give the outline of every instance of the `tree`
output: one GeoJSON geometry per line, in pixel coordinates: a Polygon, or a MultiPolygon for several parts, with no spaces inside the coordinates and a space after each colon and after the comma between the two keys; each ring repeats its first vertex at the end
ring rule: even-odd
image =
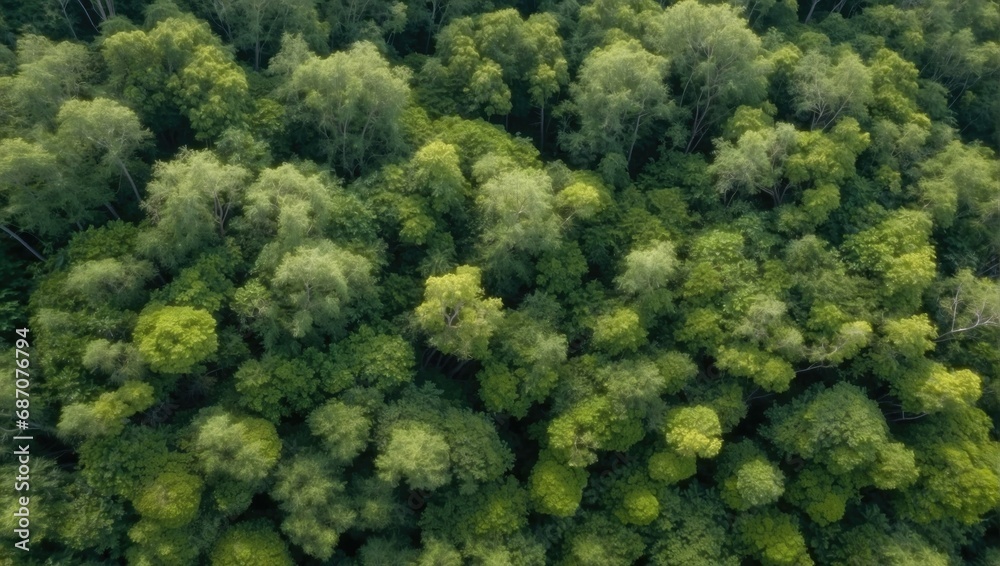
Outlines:
{"type": "Polygon", "coordinates": [[[186,373],[218,350],[218,339],[216,333],[216,322],[208,312],[190,307],[163,306],[146,311],[140,316],[135,328],[134,334],[138,349],[153,371],[164,373],[186,373]]]}
{"type": "Polygon", "coordinates": [[[992,152],[980,147],[968,147],[957,141],[952,141],[942,151],[926,161],[921,168],[921,176],[917,187],[921,201],[927,204],[933,214],[935,223],[946,228],[952,226],[960,212],[983,218],[987,208],[993,209],[995,189],[992,188],[1000,177],[1000,170],[997,166],[992,152]]]}
{"type": "Polygon", "coordinates": [[[411,489],[423,489],[432,490],[440,487],[450,481],[451,475],[449,456],[450,448],[445,438],[424,424],[415,422],[396,425],[391,432],[388,442],[375,461],[379,476],[382,480],[395,484],[404,478],[411,489]]]}
{"type": "Polygon", "coordinates": [[[413,156],[410,163],[410,185],[414,191],[428,198],[431,209],[440,214],[461,207],[470,192],[468,184],[460,167],[458,148],[454,145],[435,140],[422,146],[413,156]]]}
{"type": "Polygon", "coordinates": [[[298,119],[310,129],[316,129],[322,137],[328,164],[336,163],[342,172],[352,176],[365,168],[373,159],[393,153],[399,142],[398,121],[409,100],[409,72],[404,68],[390,66],[372,43],[359,41],[348,51],[335,53],[323,59],[311,55],[291,71],[278,94],[292,106],[294,116],[302,116],[298,119]]]}
{"type": "Polygon", "coordinates": [[[313,368],[302,359],[288,359],[278,356],[267,355],[261,360],[249,360],[240,365],[233,376],[240,405],[255,412],[276,423],[283,417],[306,410],[313,406],[320,383],[313,368]]]}
{"type": "Polygon", "coordinates": [[[722,446],[721,433],[721,427],[717,414],[710,408],[702,406],[676,408],[667,415],[665,428],[666,442],[681,456],[711,458],[717,455],[722,446]]]}
{"type": "Polygon", "coordinates": [[[288,551],[286,544],[267,522],[241,522],[227,529],[215,545],[211,553],[211,566],[239,566],[256,562],[263,562],[277,566],[292,566],[294,563],[288,551]]]}
{"type": "Polygon", "coordinates": [[[304,245],[296,248],[286,255],[276,269],[271,284],[272,293],[276,297],[280,310],[277,314],[293,337],[299,338],[314,330],[327,333],[336,331],[348,316],[350,305],[372,281],[370,260],[343,249],[329,241],[324,240],[312,245],[304,245]]]}
{"type": "Polygon", "coordinates": [[[797,454],[824,467],[833,475],[856,474],[862,486],[876,482],[881,483],[879,476],[885,473],[884,467],[890,456],[903,458],[901,465],[909,469],[901,473],[900,485],[891,485],[890,489],[907,485],[906,476],[911,482],[916,472],[911,460],[907,465],[907,450],[889,437],[885,418],[876,403],[867,397],[862,389],[846,383],[840,383],[829,389],[815,387],[788,405],[771,409],[768,414],[771,423],[765,434],[785,454],[797,454]]]}
{"type": "Polygon", "coordinates": [[[202,410],[192,423],[193,433],[189,448],[206,474],[243,482],[258,482],[266,478],[277,463],[281,450],[281,442],[273,425],[264,419],[236,415],[216,407],[202,410]]]}
{"type": "Polygon", "coordinates": [[[534,255],[553,247],[558,243],[560,225],[553,209],[553,193],[550,179],[544,172],[536,170],[515,169],[500,173],[487,181],[480,187],[476,200],[484,226],[481,237],[485,255],[488,261],[495,261],[497,256],[503,257],[519,251],[534,255]]]}
{"type": "Polygon", "coordinates": [[[532,404],[544,401],[556,385],[559,366],[566,361],[567,340],[565,336],[532,319],[527,313],[514,312],[505,316],[496,334],[504,338],[494,349],[484,368],[477,375],[481,385],[479,395],[489,410],[508,413],[519,418],[524,418],[532,404]]]}
{"type": "Polygon", "coordinates": [[[178,117],[185,116],[194,131],[194,137],[202,141],[215,140],[227,127],[242,125],[250,108],[249,87],[245,73],[233,62],[231,54],[223,49],[218,38],[213,35],[207,23],[186,14],[175,14],[160,21],[149,31],[124,31],[110,35],[100,47],[110,74],[109,81],[112,89],[138,110],[144,122],[164,131],[180,127],[178,117]]]}
{"type": "Polygon", "coordinates": [[[737,518],[735,526],[742,543],[766,566],[788,565],[810,565],[814,563],[809,554],[803,537],[794,519],[790,516],[772,508],[744,514],[737,518]]]}
{"type": "Polygon", "coordinates": [[[15,131],[28,129],[36,124],[52,125],[63,102],[76,97],[84,91],[89,75],[89,64],[86,46],[69,42],[55,43],[39,35],[27,34],[19,38],[17,44],[17,75],[0,77],[0,98],[5,100],[2,112],[11,123],[3,128],[4,137],[9,137],[15,131]]]}
{"type": "Polygon", "coordinates": [[[696,474],[696,456],[681,456],[672,451],[663,451],[651,454],[648,464],[648,472],[651,479],[668,484],[680,482],[696,474]]]}
{"type": "Polygon", "coordinates": [[[724,195],[732,191],[742,190],[752,195],[762,192],[772,197],[775,205],[781,204],[789,185],[784,179],[784,169],[786,161],[795,150],[798,143],[798,135],[793,126],[789,124],[778,124],[773,127],[761,130],[751,130],[743,133],[735,143],[722,140],[716,154],[716,159],[709,168],[710,173],[716,178],[716,189],[724,195]]]}
{"type": "Polygon", "coordinates": [[[368,446],[372,421],[363,407],[350,405],[335,399],[329,401],[311,413],[308,419],[309,426],[313,434],[321,438],[328,455],[336,462],[346,464],[350,462],[368,446]]]}
{"type": "Polygon", "coordinates": [[[286,164],[263,170],[254,183],[246,189],[242,216],[234,219],[234,226],[255,251],[260,251],[256,261],[256,269],[266,272],[275,269],[285,254],[297,247],[326,237],[347,241],[368,239],[370,227],[370,212],[359,199],[341,189],[337,180],[317,171],[308,163],[298,165],[286,164]]]}
{"type": "Polygon", "coordinates": [[[643,140],[657,120],[665,118],[670,113],[671,105],[665,81],[669,64],[669,59],[647,52],[637,40],[616,41],[606,47],[599,47],[590,52],[582,64],[577,81],[570,86],[571,103],[568,109],[579,121],[579,129],[565,135],[561,143],[583,163],[611,153],[621,154],[629,163],[636,147],[643,140]]]}
{"type": "Polygon", "coordinates": [[[425,285],[424,300],[414,312],[419,328],[430,335],[429,343],[442,352],[464,358],[485,358],[490,337],[502,317],[501,300],[494,298],[485,298],[480,281],[480,269],[468,266],[459,266],[454,273],[428,278],[425,285]]]}
{"type": "Polygon", "coordinates": [[[154,403],[153,387],[145,383],[131,381],[114,391],[101,394],[93,403],[75,403],[64,406],[57,428],[58,434],[65,438],[85,438],[99,436],[116,436],[122,432],[126,425],[126,419],[151,407],[154,403]]]}
{"type": "Polygon", "coordinates": [[[131,156],[151,135],[149,131],[143,128],[135,114],[129,109],[112,100],[104,98],[98,98],[92,101],[69,100],[62,106],[56,119],[58,124],[57,138],[61,147],[72,148],[85,154],[97,153],[102,167],[120,171],[129,182],[137,201],[142,201],[137,187],[125,163],[131,156]]]}
{"type": "Polygon", "coordinates": [[[542,513],[558,516],[572,516],[576,511],[582,498],[584,488],[587,482],[587,473],[584,469],[568,467],[560,463],[549,455],[543,454],[533,468],[529,481],[531,498],[534,503],[535,509],[542,513]]]}
{"type": "Polygon", "coordinates": [[[701,485],[695,484],[682,491],[665,490],[660,493],[661,505],[672,512],[662,514],[658,523],[654,523],[657,535],[648,552],[652,563],[658,566],[678,566],[682,565],[703,566],[735,566],[741,563],[742,558],[736,552],[735,543],[726,508],[713,491],[703,489],[701,485]]]}
{"type": "MultiPolygon", "coordinates": [[[[82,229],[82,222],[88,220],[92,209],[110,201],[110,191],[102,187],[81,187],[75,190],[67,186],[67,180],[58,164],[56,156],[39,144],[16,138],[0,140],[0,205],[0,224],[12,223],[20,229],[35,232],[42,237],[60,237],[65,235],[73,224],[82,229]]],[[[4,226],[6,233],[17,240],[37,257],[42,256],[16,233],[4,226]]]]}
{"type": "Polygon", "coordinates": [[[934,277],[935,250],[927,243],[932,225],[930,217],[926,212],[911,210],[898,210],[877,225],[849,238],[845,245],[854,256],[856,269],[872,275],[884,286],[883,297],[887,307],[902,310],[914,308],[924,290],[929,286],[934,277]]]}
{"type": "Polygon", "coordinates": [[[984,278],[977,277],[968,270],[962,270],[944,283],[939,304],[939,332],[936,341],[961,339],[966,336],[991,332],[1000,326],[1000,291],[997,287],[997,283],[984,278]]]}
{"type": "Polygon", "coordinates": [[[147,197],[142,206],[150,216],[153,226],[142,238],[141,245],[148,254],[170,268],[177,268],[189,260],[199,249],[219,243],[225,237],[227,224],[240,197],[249,173],[242,167],[222,164],[214,154],[208,151],[183,152],[174,161],[158,163],[154,171],[154,176],[147,188],[147,197]]]}
{"type": "Polygon", "coordinates": [[[597,459],[597,450],[626,450],[640,440],[646,434],[639,416],[620,412],[607,396],[591,396],[574,404],[549,422],[547,430],[548,444],[554,456],[573,467],[584,467],[594,463],[597,459]]]}
{"type": "Polygon", "coordinates": [[[175,92],[175,96],[195,131],[195,138],[202,141],[216,139],[229,128],[243,125],[245,116],[250,111],[250,100],[246,75],[232,60],[228,53],[213,45],[196,46],[192,59],[167,81],[167,87],[175,92]]]}
{"type": "Polygon", "coordinates": [[[722,489],[721,497],[728,506],[738,511],[745,511],[753,507],[775,503],[784,492],[784,475],[777,465],[769,461],[763,451],[751,443],[744,441],[739,443],[727,445],[719,459],[718,475],[722,489]]]}
{"type": "Polygon", "coordinates": [[[921,475],[912,488],[902,495],[901,511],[904,516],[918,523],[947,519],[952,519],[967,525],[975,523],[986,513],[995,507],[1000,499],[1000,477],[994,464],[1000,450],[998,443],[989,437],[990,419],[985,413],[975,407],[965,407],[955,411],[931,416],[910,428],[908,436],[913,445],[921,475]]]}
{"type": "Polygon", "coordinates": [[[280,527],[292,543],[300,547],[308,554],[321,560],[329,559],[333,555],[341,534],[348,530],[356,520],[357,515],[343,495],[345,484],[336,474],[336,469],[330,467],[330,462],[315,454],[304,453],[294,457],[279,469],[272,494],[286,515],[280,527]]]}
{"type": "Polygon", "coordinates": [[[625,258],[625,267],[622,273],[616,280],[618,288],[627,294],[640,296],[649,294],[666,286],[676,271],[678,265],[674,245],[667,241],[657,241],[645,247],[633,249],[625,258]]]}
{"type": "Polygon", "coordinates": [[[144,286],[154,275],[154,268],[149,262],[127,258],[125,262],[116,258],[97,259],[78,263],[71,268],[65,283],[66,290],[88,303],[98,308],[104,305],[127,308],[143,297],[144,286]]]}
{"type": "Polygon", "coordinates": [[[844,50],[837,55],[834,63],[828,56],[816,50],[808,52],[799,59],[795,66],[793,74],[792,91],[795,98],[797,111],[800,115],[811,116],[811,129],[826,129],[842,116],[851,116],[857,119],[863,119],[867,106],[872,100],[872,75],[857,54],[850,50],[844,50]]]}
{"type": "Polygon", "coordinates": [[[280,38],[283,33],[308,32],[318,33],[319,24],[314,0],[300,0],[292,2],[281,2],[273,0],[224,0],[204,6],[202,10],[211,12],[212,18],[223,30],[227,38],[238,48],[253,51],[253,66],[255,71],[260,69],[263,52],[267,44],[280,38]]]}
{"type": "MultiPolygon", "coordinates": [[[[674,4],[652,19],[643,40],[652,52],[669,59],[671,63],[671,73],[682,87],[679,97],[681,106],[688,109],[692,117],[687,131],[688,139],[684,151],[689,153],[695,149],[706,134],[725,117],[728,109],[744,104],[753,104],[763,97],[770,68],[768,61],[763,57],[761,41],[747,26],[746,20],[733,6],[722,4],[702,4],[696,1],[688,0],[674,4]]],[[[678,145],[683,142],[678,132],[671,135],[678,145]]]]}
{"type": "Polygon", "coordinates": [[[163,472],[152,483],[145,487],[135,502],[135,506],[144,519],[152,520],[167,528],[179,528],[191,522],[197,515],[201,498],[202,480],[197,476],[183,472],[163,472]]]}
{"type": "Polygon", "coordinates": [[[631,309],[625,308],[619,308],[607,314],[598,317],[594,322],[593,344],[597,348],[613,356],[619,355],[626,352],[634,352],[646,342],[647,331],[641,325],[638,313],[631,309]]]}
{"type": "Polygon", "coordinates": [[[548,13],[533,14],[525,20],[514,10],[509,8],[471,18],[467,17],[454,20],[443,29],[438,37],[437,52],[441,58],[429,60],[422,73],[441,89],[465,94],[464,99],[449,97],[441,101],[441,105],[456,106],[464,113],[485,113],[487,117],[492,115],[524,112],[523,103],[526,99],[540,110],[540,144],[544,144],[545,109],[548,102],[568,81],[567,63],[564,56],[556,19],[548,13]]]}

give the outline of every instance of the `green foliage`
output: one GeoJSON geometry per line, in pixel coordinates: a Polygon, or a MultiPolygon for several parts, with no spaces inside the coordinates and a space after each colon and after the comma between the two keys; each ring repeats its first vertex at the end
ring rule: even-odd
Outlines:
{"type": "Polygon", "coordinates": [[[589,53],[578,74],[579,78],[570,88],[572,99],[570,109],[579,121],[579,130],[565,135],[563,142],[568,150],[581,161],[589,161],[613,152],[622,155],[629,161],[636,146],[646,136],[656,120],[666,117],[672,108],[664,82],[669,64],[668,59],[648,52],[635,40],[614,42],[606,47],[599,47],[589,53]]]}
{"type": "Polygon", "coordinates": [[[505,316],[498,333],[507,338],[496,347],[494,355],[478,375],[481,384],[480,397],[490,410],[509,413],[517,418],[523,418],[533,403],[544,401],[557,383],[559,365],[565,362],[567,346],[566,337],[552,331],[544,325],[534,322],[527,313],[513,312],[505,316]]]}
{"type": "Polygon", "coordinates": [[[625,450],[640,440],[645,433],[639,420],[632,416],[615,410],[610,399],[604,396],[594,396],[586,399],[574,405],[567,411],[551,420],[547,428],[549,445],[558,457],[573,467],[583,467],[593,463],[597,459],[596,450],[625,450]]]}
{"type": "Polygon", "coordinates": [[[567,535],[567,546],[565,559],[567,563],[584,564],[590,566],[605,564],[632,563],[642,554],[645,546],[640,536],[628,529],[619,522],[600,515],[594,515],[576,528],[567,535]]]}
{"type": "Polygon", "coordinates": [[[768,566],[785,565],[810,565],[814,563],[808,553],[805,542],[797,524],[792,517],[773,509],[742,514],[737,518],[735,527],[742,543],[748,547],[753,555],[760,559],[761,563],[768,566]]]}
{"type": "Polygon", "coordinates": [[[650,550],[652,563],[661,566],[695,565],[700,566],[718,565],[735,566],[741,562],[734,549],[734,541],[726,514],[726,508],[713,492],[702,490],[696,485],[682,492],[672,490],[661,492],[661,505],[670,512],[663,513],[657,524],[657,537],[650,550]]]}
{"type": "Polygon", "coordinates": [[[554,247],[558,243],[560,225],[553,209],[553,198],[551,182],[545,172],[528,170],[501,171],[490,178],[480,187],[476,199],[483,223],[482,243],[487,263],[498,262],[498,257],[520,252],[534,255],[554,247]]]}
{"type": "MultiPolygon", "coordinates": [[[[318,131],[324,139],[322,152],[330,164],[336,164],[342,172],[351,175],[377,158],[392,153],[398,143],[397,122],[409,98],[409,72],[404,68],[391,66],[370,42],[357,42],[349,51],[335,53],[323,59],[309,53],[289,69],[274,68],[274,72],[286,79],[277,93],[291,104],[295,123],[318,131]]],[[[282,61],[280,51],[275,60],[282,61]]]]}
{"type": "Polygon", "coordinates": [[[328,455],[335,461],[339,463],[348,463],[364,450],[368,443],[372,423],[363,407],[348,405],[338,400],[331,400],[315,410],[310,414],[308,420],[310,428],[313,434],[321,438],[328,455]]]}
{"type": "Polygon", "coordinates": [[[784,492],[784,475],[775,463],[770,462],[761,450],[747,441],[728,445],[721,456],[717,473],[720,479],[721,492],[720,496],[727,505],[736,510],[743,511],[753,507],[775,503],[784,492]]]}
{"type": "Polygon", "coordinates": [[[155,401],[153,386],[141,382],[129,381],[116,391],[105,393],[92,403],[73,403],[65,406],[57,426],[58,434],[66,437],[117,436],[125,427],[127,418],[150,407],[155,401]]]}
{"type": "Polygon", "coordinates": [[[275,270],[271,285],[271,294],[275,296],[276,310],[273,314],[283,321],[292,337],[300,338],[315,330],[327,333],[337,332],[350,313],[348,307],[372,282],[372,266],[369,260],[325,240],[313,245],[303,245],[286,254],[275,270]]]}
{"type": "Polygon", "coordinates": [[[186,525],[196,517],[201,497],[202,482],[200,478],[191,474],[181,472],[177,473],[164,472],[142,491],[134,502],[136,509],[145,519],[154,521],[166,528],[177,528],[186,525]]]}
{"type": "Polygon", "coordinates": [[[202,410],[193,423],[194,430],[189,449],[195,455],[206,474],[222,476],[240,481],[250,482],[263,480],[277,463],[281,450],[281,442],[273,425],[262,419],[235,415],[217,408],[202,410]]]}
{"type": "Polygon", "coordinates": [[[2,526],[15,538],[19,507],[30,507],[31,554],[4,545],[2,564],[400,564],[736,566],[742,564],[927,565],[996,563],[1000,400],[1000,190],[1000,7],[985,0],[880,3],[729,1],[211,0],[4,2],[0,15],[0,263],[0,344],[19,371],[0,383],[0,417],[29,422],[31,461],[2,466],[7,478],[30,473],[30,488],[4,500],[2,526]]]}
{"type": "Polygon", "coordinates": [[[879,224],[852,237],[846,244],[856,257],[857,268],[873,275],[883,286],[883,295],[887,307],[894,309],[911,309],[916,306],[920,296],[933,280],[935,252],[928,242],[932,225],[930,217],[923,211],[900,210],[879,224]]]}
{"type": "Polygon", "coordinates": [[[718,416],[715,411],[708,407],[702,406],[676,408],[668,414],[665,424],[666,442],[682,457],[694,457],[711,458],[717,455],[722,446],[721,433],[721,427],[718,416]]]}
{"type": "Polygon", "coordinates": [[[763,97],[770,65],[763,56],[761,41],[747,26],[744,18],[734,7],[724,4],[704,4],[694,1],[684,1],[673,5],[651,20],[644,39],[654,52],[671,60],[671,73],[679,84],[687,85],[679,95],[679,104],[690,112],[692,118],[689,126],[675,126],[671,134],[676,145],[687,143],[687,152],[691,151],[708,131],[721,120],[727,110],[743,104],[754,104],[763,97]],[[685,132],[689,137],[685,143],[683,138],[685,132]]]}
{"type": "Polygon", "coordinates": [[[435,489],[450,481],[449,445],[443,436],[422,423],[403,423],[396,426],[391,432],[388,442],[375,461],[380,479],[395,484],[404,478],[411,489],[435,489]]]}
{"type": "Polygon", "coordinates": [[[573,515],[577,510],[583,495],[583,490],[587,482],[587,472],[582,469],[569,467],[560,463],[549,455],[544,454],[533,468],[529,482],[531,498],[537,511],[547,514],[564,517],[573,515]]]}
{"type": "Polygon", "coordinates": [[[335,475],[336,471],[324,457],[312,454],[301,454],[292,458],[279,469],[272,494],[285,513],[281,528],[291,542],[313,557],[323,560],[331,557],[342,533],[350,527],[357,515],[343,496],[345,484],[335,475]]]}
{"type": "Polygon", "coordinates": [[[238,203],[248,173],[243,167],[222,164],[214,154],[208,151],[184,152],[180,158],[170,162],[158,164],[154,171],[154,177],[147,187],[147,199],[142,203],[154,226],[140,237],[140,248],[169,268],[178,268],[204,248],[220,243],[226,232],[226,225],[234,206],[238,203]]]}
{"type": "Polygon", "coordinates": [[[696,457],[692,456],[683,456],[671,451],[663,451],[651,454],[648,464],[648,469],[649,475],[652,479],[669,484],[680,482],[692,476],[696,473],[696,457]]]}
{"type": "Polygon", "coordinates": [[[278,534],[265,523],[261,522],[244,522],[228,528],[215,545],[211,553],[211,566],[240,566],[256,563],[265,563],[277,566],[290,566],[294,563],[288,552],[287,547],[278,534]]]}
{"type": "Polygon", "coordinates": [[[144,312],[139,318],[134,331],[136,342],[140,353],[154,371],[164,373],[187,373],[218,349],[218,341],[216,330],[216,322],[208,312],[190,307],[178,307],[162,306],[144,312]]]}
{"type": "Polygon", "coordinates": [[[626,352],[634,352],[645,343],[647,333],[640,323],[639,316],[635,311],[625,308],[620,308],[608,314],[598,317],[594,323],[593,344],[599,349],[611,355],[616,355],[626,352]]]}
{"type": "Polygon", "coordinates": [[[246,75],[211,32],[207,24],[186,14],[161,20],[149,31],[122,31],[111,35],[100,45],[110,75],[109,82],[114,91],[135,107],[148,121],[173,121],[176,114],[184,115],[198,140],[214,140],[228,127],[242,125],[249,108],[249,87],[246,75]]]}
{"type": "Polygon", "coordinates": [[[459,266],[454,273],[428,278],[425,285],[424,301],[414,310],[418,326],[429,335],[429,343],[443,352],[463,358],[481,358],[486,355],[489,339],[502,316],[500,299],[486,298],[481,286],[481,272],[477,267],[459,266]]]}
{"type": "Polygon", "coordinates": [[[250,360],[241,365],[233,376],[240,404],[274,422],[295,412],[301,412],[312,406],[315,395],[320,383],[316,378],[314,370],[303,360],[290,360],[275,356],[270,356],[260,361],[250,360]]]}

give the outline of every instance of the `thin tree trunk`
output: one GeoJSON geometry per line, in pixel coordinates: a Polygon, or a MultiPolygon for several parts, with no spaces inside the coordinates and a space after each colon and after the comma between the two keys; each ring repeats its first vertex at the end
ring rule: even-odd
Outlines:
{"type": "Polygon", "coordinates": [[[0,230],[2,230],[20,243],[37,258],[42,261],[45,261],[45,257],[43,256],[23,239],[17,234],[11,230],[5,225],[0,224],[0,230]]]}
{"type": "Polygon", "coordinates": [[[120,216],[110,203],[105,203],[104,205],[114,217],[115,219],[120,220],[120,216]]]}
{"type": "Polygon", "coordinates": [[[640,113],[637,117],[635,125],[633,130],[633,134],[631,143],[627,158],[627,165],[630,165],[632,155],[637,139],[638,130],[641,124],[642,113],[640,113]]]}
{"type": "Polygon", "coordinates": [[[819,0],[813,0],[809,11],[805,19],[804,23],[809,23],[810,20],[813,14],[815,9],[819,2],[819,0]]]}
{"type": "Polygon", "coordinates": [[[106,21],[108,19],[108,15],[104,9],[103,4],[101,0],[91,0],[91,4],[95,7],[102,22],[106,21]]]}
{"type": "Polygon", "coordinates": [[[541,105],[540,114],[541,118],[540,125],[540,150],[544,150],[545,134],[545,108],[544,103],[541,105]]]}
{"type": "Polygon", "coordinates": [[[60,0],[60,4],[63,15],[66,21],[68,27],[74,40],[78,39],[73,26],[72,21],[69,17],[66,8],[70,0],[60,0]]]}
{"type": "Polygon", "coordinates": [[[87,18],[90,23],[95,30],[99,31],[99,27],[95,24],[82,0],[77,0],[77,1],[87,18]]]}
{"type": "Polygon", "coordinates": [[[117,162],[130,184],[138,203],[141,203],[141,198],[138,191],[137,187],[133,179],[127,169],[124,163],[121,159],[117,159],[117,162]]]}

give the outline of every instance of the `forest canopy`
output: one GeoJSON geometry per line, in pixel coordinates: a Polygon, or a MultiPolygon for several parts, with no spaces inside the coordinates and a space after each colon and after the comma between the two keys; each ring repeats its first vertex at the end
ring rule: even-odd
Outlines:
{"type": "Polygon", "coordinates": [[[595,565],[996,565],[1000,558],[1000,7],[992,0],[487,0],[39,0],[1,0],[0,9],[0,346],[5,358],[0,400],[4,446],[13,446],[21,400],[13,362],[30,354],[30,494],[10,490],[20,464],[4,458],[0,562],[24,565],[595,565]],[[19,497],[30,495],[30,552],[16,546],[19,497]]]}

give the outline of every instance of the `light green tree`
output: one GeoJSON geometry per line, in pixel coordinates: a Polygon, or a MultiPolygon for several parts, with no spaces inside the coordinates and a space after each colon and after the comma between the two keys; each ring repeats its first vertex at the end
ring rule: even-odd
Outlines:
{"type": "Polygon", "coordinates": [[[397,424],[393,429],[385,446],[380,452],[375,462],[379,477],[385,481],[395,484],[404,478],[411,489],[437,489],[451,480],[450,448],[444,437],[423,423],[412,422],[397,424]]]}
{"type": "Polygon", "coordinates": [[[568,467],[560,463],[550,455],[543,453],[533,468],[529,481],[530,494],[536,510],[542,513],[557,516],[572,516],[576,511],[581,501],[587,481],[587,473],[584,469],[568,467]]]}
{"type": "Polygon", "coordinates": [[[212,566],[241,566],[252,563],[265,563],[277,566],[291,566],[295,563],[288,551],[286,544],[274,530],[266,522],[242,522],[228,528],[215,544],[210,556],[212,566]]]}
{"type": "Polygon", "coordinates": [[[167,528],[178,528],[190,523],[197,515],[200,505],[203,482],[198,476],[189,473],[168,471],[162,473],[151,483],[145,487],[134,502],[137,511],[146,519],[154,521],[167,528]]]}
{"type": "Polygon", "coordinates": [[[336,163],[340,171],[352,176],[378,157],[392,153],[399,138],[398,130],[400,117],[409,100],[409,72],[404,68],[390,66],[372,43],[360,42],[353,45],[349,51],[335,53],[325,58],[310,55],[286,75],[279,93],[290,105],[305,127],[317,130],[323,141],[325,153],[329,163],[336,163]]]}
{"type": "Polygon", "coordinates": [[[190,307],[161,306],[144,312],[140,315],[134,331],[134,337],[140,353],[153,371],[164,373],[186,373],[217,351],[218,341],[216,330],[216,321],[208,312],[190,307]]]}
{"type": "MultiPolygon", "coordinates": [[[[688,110],[692,119],[686,128],[687,138],[685,149],[688,153],[694,150],[706,134],[725,119],[729,110],[743,104],[754,104],[764,96],[771,64],[764,56],[761,40],[747,26],[746,20],[734,6],[723,4],[705,4],[692,0],[686,0],[672,5],[650,21],[642,40],[652,52],[669,59],[671,66],[671,73],[683,87],[679,94],[680,106],[688,110]]],[[[677,127],[672,135],[678,145],[685,143],[677,127]]]]}
{"type": "Polygon", "coordinates": [[[278,470],[276,481],[271,493],[285,514],[281,528],[292,543],[302,548],[305,553],[321,560],[329,559],[334,553],[342,534],[356,522],[357,514],[344,495],[345,483],[338,477],[337,470],[330,461],[316,454],[304,453],[295,456],[278,470]]]}
{"type": "Polygon", "coordinates": [[[464,358],[481,358],[486,356],[489,340],[502,316],[500,299],[485,297],[481,286],[479,269],[471,266],[459,266],[454,273],[428,278],[425,285],[424,299],[414,312],[419,327],[429,335],[429,343],[442,352],[464,358]]]}
{"type": "Polygon", "coordinates": [[[170,268],[178,268],[203,248],[220,242],[226,234],[227,225],[240,201],[249,172],[242,167],[222,164],[214,154],[208,151],[187,151],[171,162],[159,162],[154,171],[154,177],[147,186],[147,197],[142,204],[151,219],[152,228],[141,237],[140,246],[151,256],[170,268]]]}
{"type": "Polygon", "coordinates": [[[193,433],[189,449],[196,457],[206,474],[244,482],[257,482],[266,478],[277,463],[281,450],[281,441],[273,424],[263,419],[236,415],[214,407],[201,411],[192,423],[193,433]]]}
{"type": "Polygon", "coordinates": [[[582,64],[577,81],[570,86],[571,101],[570,110],[579,122],[579,129],[565,135],[561,143],[582,162],[611,153],[621,154],[629,163],[634,149],[643,142],[657,120],[665,118],[671,110],[671,103],[665,81],[668,70],[668,59],[646,51],[637,40],[617,41],[605,47],[599,47],[590,52],[582,64]]]}
{"type": "Polygon", "coordinates": [[[844,50],[836,54],[834,61],[827,55],[819,51],[813,50],[802,56],[795,65],[791,87],[797,111],[801,116],[809,116],[811,129],[826,129],[842,116],[851,116],[857,119],[864,119],[866,107],[872,100],[872,76],[870,71],[853,50],[844,50]]]}
{"type": "Polygon", "coordinates": [[[721,426],[717,414],[711,408],[702,406],[676,408],[667,415],[665,423],[665,433],[667,444],[683,457],[693,457],[712,458],[716,456],[722,447],[721,426]]]}
{"type": "Polygon", "coordinates": [[[101,167],[108,171],[117,171],[126,177],[138,203],[141,199],[138,188],[128,169],[126,163],[137,149],[152,135],[142,126],[134,112],[115,101],[105,98],[97,98],[91,101],[69,100],[61,107],[57,116],[58,129],[56,133],[57,143],[62,149],[95,155],[99,158],[101,167]]]}
{"type": "Polygon", "coordinates": [[[350,252],[324,239],[317,244],[300,246],[286,255],[276,269],[270,286],[280,310],[276,314],[287,327],[293,337],[301,337],[313,330],[324,332],[337,331],[347,316],[349,306],[372,282],[372,264],[364,257],[350,252]]]}

